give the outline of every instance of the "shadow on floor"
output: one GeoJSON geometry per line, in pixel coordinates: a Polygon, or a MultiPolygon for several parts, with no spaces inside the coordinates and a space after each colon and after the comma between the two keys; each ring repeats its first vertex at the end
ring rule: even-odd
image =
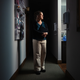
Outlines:
{"type": "MultiPolygon", "coordinates": [[[[57,64],[57,61],[53,55],[54,54],[48,53],[47,52],[45,61],[48,62],[57,64]]],[[[33,58],[33,54],[28,54],[27,59],[28,60],[32,59],[30,60],[32,60],[33,58]]]]}
{"type": "Polygon", "coordinates": [[[57,63],[56,65],[56,61],[52,54],[47,54],[46,59],[46,72],[44,73],[40,72],[42,73],[40,75],[36,75],[34,72],[34,66],[33,68],[34,65],[33,60],[33,56],[29,55],[24,64],[22,67],[23,68],[20,68],[18,76],[13,80],[69,80],[65,75],[65,74],[61,69],[57,63]]]}
{"type": "Polygon", "coordinates": [[[57,61],[54,56],[50,53],[49,55],[49,52],[46,56],[46,62],[53,63],[57,64],[57,61]]]}
{"type": "Polygon", "coordinates": [[[19,74],[24,74],[22,75],[27,74],[34,74],[34,70],[28,70],[30,69],[26,70],[21,70],[20,69],[19,74]]]}

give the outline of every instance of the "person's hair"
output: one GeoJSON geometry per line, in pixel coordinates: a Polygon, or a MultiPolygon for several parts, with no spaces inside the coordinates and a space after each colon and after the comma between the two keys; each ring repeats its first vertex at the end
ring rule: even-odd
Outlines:
{"type": "Polygon", "coordinates": [[[36,21],[37,16],[38,14],[39,16],[42,11],[36,11],[34,14],[34,18],[36,21]]]}

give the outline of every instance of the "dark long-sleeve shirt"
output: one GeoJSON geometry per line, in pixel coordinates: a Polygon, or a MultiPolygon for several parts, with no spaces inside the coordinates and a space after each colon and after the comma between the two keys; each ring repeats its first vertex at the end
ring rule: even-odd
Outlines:
{"type": "Polygon", "coordinates": [[[45,39],[47,38],[42,36],[43,32],[48,32],[48,27],[46,23],[44,22],[43,21],[41,25],[39,24],[35,21],[33,25],[33,31],[32,36],[33,34],[32,38],[38,40],[47,40],[45,39]]]}

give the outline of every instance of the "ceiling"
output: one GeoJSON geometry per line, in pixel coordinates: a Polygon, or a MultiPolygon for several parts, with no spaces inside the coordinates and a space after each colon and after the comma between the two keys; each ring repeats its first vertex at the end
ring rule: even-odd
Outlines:
{"type": "Polygon", "coordinates": [[[50,0],[31,0],[29,1],[40,2],[48,2],[50,0]]]}
{"type": "Polygon", "coordinates": [[[45,4],[51,1],[49,0],[29,0],[32,4],[33,2],[36,3],[45,3],[45,4]]]}

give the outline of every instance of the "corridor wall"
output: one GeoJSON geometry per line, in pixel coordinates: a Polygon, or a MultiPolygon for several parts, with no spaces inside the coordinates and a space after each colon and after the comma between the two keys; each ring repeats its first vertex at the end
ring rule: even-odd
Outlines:
{"type": "MultiPolygon", "coordinates": [[[[0,0],[0,80],[9,80],[11,77],[15,72],[18,68],[19,67],[18,62],[18,46],[17,41],[15,41],[14,26],[15,26],[14,23],[14,18],[15,20],[14,15],[14,0],[0,0]]],[[[21,48],[20,53],[20,57],[21,55],[20,60],[20,64],[23,62],[26,57],[26,37],[24,37],[24,40],[20,42],[20,50],[21,48]]],[[[24,34],[25,32],[24,36],[26,36],[26,23],[24,27],[25,29],[24,34]]],[[[28,0],[26,0],[27,3],[28,0]]],[[[27,4],[26,4],[27,6],[29,5],[27,4]]]]}
{"type": "MultiPolygon", "coordinates": [[[[53,0],[55,1],[51,0],[51,12],[50,10],[51,14],[51,18],[50,16],[51,21],[50,25],[51,23],[50,28],[50,36],[51,34],[50,39],[50,43],[51,41],[50,46],[51,44],[50,50],[51,52],[59,63],[60,62],[62,61],[61,55],[62,57],[61,49],[62,51],[61,46],[61,35],[62,29],[63,29],[64,31],[65,27],[63,24],[63,28],[62,27],[61,17],[63,17],[60,15],[63,15],[61,11],[62,9],[63,4],[64,6],[64,2],[61,0],[53,0]],[[56,25],[57,26],[54,25],[55,23],[56,25]]],[[[66,2],[65,3],[66,5],[66,2]]]]}
{"type": "Polygon", "coordinates": [[[50,27],[50,47],[51,45],[50,50],[52,54],[53,54],[56,59],[58,59],[58,32],[56,30],[54,33],[54,23],[58,24],[57,23],[57,0],[51,0],[51,1],[50,5],[51,4],[50,8],[51,6],[50,13],[51,11],[50,20],[51,18],[50,27]]]}
{"type": "Polygon", "coordinates": [[[51,52],[57,60],[61,60],[61,0],[53,0],[55,1],[51,0],[51,12],[50,10],[51,14],[51,18],[50,16],[51,20],[51,34],[50,32],[51,36],[50,38],[51,38],[50,40],[51,44],[50,42],[51,48],[50,50],[51,52]],[[56,23],[56,31],[54,31],[54,23],[56,23]]]}
{"type": "Polygon", "coordinates": [[[80,63],[79,65],[80,61],[80,32],[77,32],[77,0],[67,0],[67,10],[71,11],[70,12],[70,19],[69,30],[67,32],[67,70],[70,74],[75,80],[80,80],[80,74],[79,76],[80,72],[80,63]]]}

